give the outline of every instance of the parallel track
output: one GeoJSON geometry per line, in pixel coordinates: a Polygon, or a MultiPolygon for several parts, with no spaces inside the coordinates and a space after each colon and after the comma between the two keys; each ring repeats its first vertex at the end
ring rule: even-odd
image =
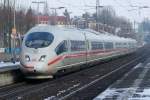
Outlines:
{"type": "MultiPolygon", "coordinates": [[[[69,100],[71,98],[78,98],[82,99],[78,96],[76,95],[80,95],[78,94],[83,92],[81,91],[85,91],[85,90],[89,92],[89,90],[87,88],[91,87],[100,82],[105,80],[105,79],[109,77],[114,77],[112,76],[116,73],[119,73],[119,71],[123,70],[130,65],[136,62],[137,61],[138,61],[143,58],[143,56],[138,58],[137,58],[122,66],[121,66],[118,68],[108,73],[107,74],[100,77],[87,84],[86,84],[83,86],[79,88],[74,91],[73,91],[66,95],[60,98],[60,100],[64,100],[68,99],[69,100]]],[[[83,96],[81,93],[80,96],[83,96]]]]}

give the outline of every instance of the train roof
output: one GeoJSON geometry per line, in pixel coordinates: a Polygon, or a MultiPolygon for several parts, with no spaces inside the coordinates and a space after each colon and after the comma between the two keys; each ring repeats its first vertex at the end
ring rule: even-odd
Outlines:
{"type": "Polygon", "coordinates": [[[95,41],[95,40],[99,41],[114,42],[137,42],[133,39],[120,37],[110,34],[106,33],[100,33],[90,29],[83,29],[71,28],[67,28],[55,26],[47,25],[38,25],[34,27],[27,32],[27,34],[34,32],[48,32],[54,35],[54,37],[64,38],[65,39],[80,40],[84,40],[85,38],[85,36],[86,36],[87,39],[95,41]],[[85,34],[87,35],[83,35],[85,34]]]}

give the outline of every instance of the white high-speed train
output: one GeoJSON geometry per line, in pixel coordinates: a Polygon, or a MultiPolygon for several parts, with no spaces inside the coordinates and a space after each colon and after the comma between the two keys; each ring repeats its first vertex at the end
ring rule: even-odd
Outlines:
{"type": "Polygon", "coordinates": [[[137,47],[137,43],[135,40],[127,38],[122,38],[114,35],[98,33],[92,30],[87,29],[83,30],[78,29],[74,28],[61,28],[56,26],[44,25],[38,25],[29,30],[25,36],[22,45],[22,49],[20,59],[21,57],[21,62],[20,60],[21,65],[20,70],[24,73],[26,78],[51,78],[57,73],[61,72],[65,72],[75,70],[83,66],[84,64],[84,67],[91,64],[104,59],[108,59],[114,57],[131,53],[135,51],[137,47]]]}

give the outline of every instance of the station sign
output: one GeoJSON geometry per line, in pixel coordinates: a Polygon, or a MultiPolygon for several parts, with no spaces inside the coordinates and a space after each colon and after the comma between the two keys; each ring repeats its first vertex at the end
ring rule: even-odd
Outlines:
{"type": "Polygon", "coordinates": [[[12,28],[12,34],[15,35],[16,35],[16,28],[12,28]]]}
{"type": "Polygon", "coordinates": [[[14,38],[15,38],[17,34],[16,33],[16,28],[12,28],[12,32],[11,37],[14,38]]]}

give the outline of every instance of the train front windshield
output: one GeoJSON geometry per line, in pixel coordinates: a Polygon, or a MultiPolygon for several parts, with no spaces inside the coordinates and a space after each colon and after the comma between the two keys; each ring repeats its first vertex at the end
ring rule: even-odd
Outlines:
{"type": "Polygon", "coordinates": [[[30,48],[41,48],[49,46],[53,41],[54,40],[54,36],[50,33],[46,32],[34,32],[30,34],[29,34],[26,39],[25,41],[25,45],[30,48]]]}

